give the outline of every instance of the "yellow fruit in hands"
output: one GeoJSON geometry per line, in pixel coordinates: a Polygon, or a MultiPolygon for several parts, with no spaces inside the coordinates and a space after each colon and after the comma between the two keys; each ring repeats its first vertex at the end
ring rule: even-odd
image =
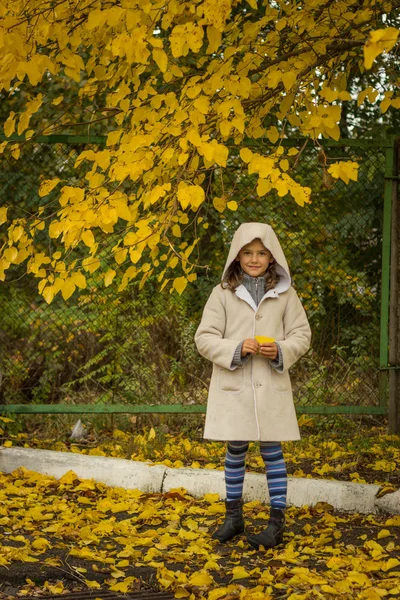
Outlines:
{"type": "Polygon", "coordinates": [[[268,337],[264,336],[255,336],[255,340],[258,341],[259,344],[267,343],[271,343],[275,341],[275,338],[268,337]]]}

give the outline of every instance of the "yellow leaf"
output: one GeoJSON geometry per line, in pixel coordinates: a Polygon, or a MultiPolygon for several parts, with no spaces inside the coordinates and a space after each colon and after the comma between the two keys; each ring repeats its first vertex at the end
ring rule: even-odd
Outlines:
{"type": "Polygon", "coordinates": [[[383,459],[381,460],[377,460],[376,462],[369,466],[374,470],[389,472],[395,471],[397,467],[397,465],[395,461],[390,461],[383,459]]]}
{"type": "Polygon", "coordinates": [[[221,213],[225,210],[227,204],[225,198],[221,197],[214,197],[213,200],[213,205],[216,210],[221,213]]]}
{"type": "Polygon", "coordinates": [[[40,186],[38,194],[41,197],[45,196],[49,194],[53,188],[55,188],[60,181],[59,177],[54,179],[48,180],[43,181],[41,185],[40,186]]]}
{"type": "Polygon", "coordinates": [[[346,579],[350,581],[350,582],[354,582],[362,586],[368,586],[368,588],[371,584],[371,581],[368,576],[364,573],[356,571],[350,571],[347,575],[346,579]]]}
{"type": "Polygon", "coordinates": [[[117,264],[121,265],[126,259],[128,251],[128,249],[126,248],[120,248],[114,252],[114,258],[117,264]]]}
{"type": "Polygon", "coordinates": [[[371,68],[376,57],[386,51],[390,51],[396,43],[399,35],[399,30],[393,27],[388,27],[388,28],[371,31],[368,40],[364,46],[364,64],[367,70],[371,68]]]}
{"type": "Polygon", "coordinates": [[[341,161],[332,164],[329,168],[328,171],[331,176],[337,179],[342,179],[347,185],[350,180],[357,181],[358,175],[358,170],[359,166],[356,162],[347,161],[349,162],[341,161]]]}
{"type": "Polygon", "coordinates": [[[338,98],[339,94],[338,90],[333,90],[328,87],[324,87],[320,92],[320,97],[325,98],[328,102],[332,102],[338,98]]]}
{"type": "MultiPolygon", "coordinates": [[[[116,565],[116,567],[121,568],[125,567],[129,567],[130,563],[129,560],[120,560],[116,565]]],[[[124,503],[125,508],[120,511],[121,512],[125,511],[130,509],[130,504],[128,503],[124,503]]],[[[115,511],[115,506],[114,509],[115,511]]]]}
{"type": "Polygon", "coordinates": [[[226,165],[227,160],[229,152],[227,147],[221,144],[215,144],[214,147],[214,161],[219,165],[225,167],[226,165]]]}
{"type": "Polygon", "coordinates": [[[188,282],[187,278],[183,276],[180,277],[176,278],[175,278],[173,283],[173,287],[178,293],[180,295],[182,294],[186,287],[188,282]]]}
{"type": "Polygon", "coordinates": [[[395,492],[398,488],[399,487],[393,484],[385,484],[379,489],[376,495],[377,498],[380,498],[386,495],[387,494],[395,492]]]}
{"type": "Polygon", "coordinates": [[[236,117],[232,119],[231,123],[240,133],[244,133],[245,124],[244,117],[236,117]]]}
{"type": "Polygon", "coordinates": [[[190,185],[185,182],[180,182],[178,186],[178,190],[177,194],[178,200],[180,204],[184,210],[190,205],[194,209],[198,208],[205,200],[205,194],[203,188],[198,185],[190,185]]]}
{"type": "Polygon", "coordinates": [[[233,574],[231,581],[239,579],[241,579],[249,577],[249,573],[241,566],[237,566],[232,569],[232,576],[233,574]]]}
{"type": "Polygon", "coordinates": [[[259,178],[257,184],[257,194],[260,198],[261,197],[268,193],[271,189],[271,184],[269,180],[261,178],[259,178]]]}
{"type": "Polygon", "coordinates": [[[386,98],[381,102],[380,106],[381,112],[383,115],[388,109],[391,106],[392,100],[391,98],[386,98]]]}
{"type": "Polygon", "coordinates": [[[200,587],[207,586],[207,587],[211,585],[214,581],[214,580],[207,571],[201,570],[200,571],[193,573],[189,578],[188,583],[191,585],[200,587]]]}
{"type": "Polygon", "coordinates": [[[390,531],[386,529],[383,529],[378,532],[377,539],[380,539],[388,537],[392,535],[390,531]]]}
{"type": "Polygon", "coordinates": [[[18,255],[18,249],[12,246],[5,250],[3,254],[5,259],[9,262],[12,263],[14,262],[18,255]]]}
{"type": "Polygon", "coordinates": [[[78,479],[79,482],[79,479],[75,473],[71,470],[69,470],[59,479],[60,483],[67,485],[71,485],[75,483],[78,479]]]}
{"type": "Polygon", "coordinates": [[[242,148],[240,151],[240,156],[243,161],[247,163],[253,158],[253,154],[251,150],[247,148],[242,148]]]}
{"type": "Polygon", "coordinates": [[[49,237],[52,238],[57,238],[63,231],[63,224],[57,221],[54,221],[50,224],[49,229],[49,237]]]}
{"type": "Polygon", "coordinates": [[[279,138],[279,132],[278,130],[274,125],[267,130],[267,136],[270,142],[274,144],[275,143],[276,143],[279,138]]]}
{"type": "Polygon", "coordinates": [[[8,207],[1,207],[0,210],[0,225],[1,225],[7,221],[7,215],[8,207]]]}
{"type": "Polygon", "coordinates": [[[49,304],[51,303],[54,297],[55,293],[54,286],[47,286],[43,289],[42,294],[42,295],[46,302],[49,304]]]}
{"type": "Polygon", "coordinates": [[[20,148],[18,145],[14,144],[15,145],[11,146],[11,153],[12,157],[16,160],[18,160],[20,156],[20,148]]]}
{"type": "Polygon", "coordinates": [[[341,91],[338,96],[339,99],[343,101],[351,101],[352,99],[352,98],[351,94],[347,91],[341,91]]]}
{"type": "Polygon", "coordinates": [[[4,125],[4,133],[6,137],[10,137],[15,130],[15,113],[11,111],[10,115],[4,125]]]}
{"type": "Polygon", "coordinates": [[[194,107],[203,114],[207,114],[209,111],[209,101],[207,97],[203,96],[201,96],[194,101],[194,107]]]}
{"type": "Polygon", "coordinates": [[[225,137],[229,136],[230,132],[232,128],[232,123],[229,121],[225,119],[219,123],[219,127],[221,134],[225,137]]]}
{"type": "Polygon", "coordinates": [[[168,63],[168,58],[164,50],[160,48],[153,48],[152,55],[154,60],[162,73],[165,73],[167,69],[168,63]]]}
{"type": "Polygon", "coordinates": [[[150,441],[154,439],[155,439],[156,435],[156,433],[153,427],[152,427],[149,432],[148,439],[150,441]]]}
{"type": "Polygon", "coordinates": [[[207,600],[219,600],[220,598],[229,597],[230,589],[226,587],[221,588],[220,586],[219,588],[213,590],[208,593],[207,600]]]}
{"type": "Polygon", "coordinates": [[[87,257],[82,261],[82,265],[85,270],[91,273],[95,272],[100,266],[100,260],[97,258],[91,257],[87,257]]]}
{"type": "Polygon", "coordinates": [[[56,106],[57,106],[63,101],[64,97],[62,96],[58,96],[57,98],[52,101],[52,104],[56,106]]]}
{"type": "Polygon", "coordinates": [[[400,565],[400,561],[396,558],[389,558],[387,562],[384,565],[383,570],[386,571],[387,571],[400,565]]]}
{"type": "Polygon", "coordinates": [[[95,241],[95,240],[94,236],[91,230],[85,230],[82,234],[82,241],[84,242],[86,246],[90,248],[94,245],[95,241]]]}
{"type": "Polygon", "coordinates": [[[193,99],[197,97],[201,92],[202,89],[200,85],[195,85],[193,86],[188,88],[186,92],[186,94],[189,99],[193,99]]]}
{"type": "Polygon", "coordinates": [[[85,289],[86,287],[86,279],[84,275],[83,275],[81,271],[76,271],[71,274],[71,278],[75,285],[81,289],[85,289]]]}
{"type": "Polygon", "coordinates": [[[289,169],[289,161],[286,159],[282,159],[279,163],[280,168],[285,172],[289,169]]]}
{"type": "Polygon", "coordinates": [[[37,550],[41,550],[45,551],[46,549],[51,548],[51,544],[50,543],[47,539],[43,538],[37,538],[31,543],[32,548],[33,548],[37,550]]]}
{"type": "Polygon", "coordinates": [[[278,196],[281,197],[285,196],[288,192],[289,190],[287,181],[281,180],[277,180],[274,185],[274,186],[278,193],[278,196]]]}
{"type": "Polygon", "coordinates": [[[227,203],[227,206],[230,210],[235,211],[237,210],[238,206],[237,202],[232,200],[227,203]]]}
{"type": "Polygon", "coordinates": [[[221,43],[222,35],[222,33],[216,29],[213,25],[209,25],[206,30],[207,36],[209,42],[209,46],[207,48],[206,53],[209,54],[215,53],[221,43]]]}
{"type": "Polygon", "coordinates": [[[88,587],[92,589],[99,588],[101,587],[100,583],[94,580],[89,580],[85,579],[85,583],[88,587]]]}
{"type": "Polygon", "coordinates": [[[11,233],[9,236],[10,239],[15,242],[19,241],[22,236],[24,232],[24,230],[22,226],[15,226],[11,233]]]}
{"type": "Polygon", "coordinates": [[[315,422],[313,418],[306,415],[302,414],[298,420],[298,423],[299,427],[305,426],[312,427],[315,425],[315,422]]]}
{"type": "Polygon", "coordinates": [[[62,594],[62,593],[64,590],[64,586],[62,582],[60,581],[59,581],[54,585],[48,585],[48,590],[54,594],[62,594]]]}
{"type": "Polygon", "coordinates": [[[328,594],[334,594],[335,596],[338,595],[338,590],[327,584],[323,584],[325,585],[321,585],[321,591],[328,594]]]}
{"type": "Polygon", "coordinates": [[[174,269],[178,263],[179,262],[179,258],[177,256],[173,256],[169,261],[168,263],[168,267],[171,267],[169,268],[174,269]]]}
{"type": "Polygon", "coordinates": [[[175,237],[181,237],[181,230],[179,225],[177,224],[175,224],[172,228],[172,232],[175,237]]]}
{"type": "Polygon", "coordinates": [[[64,300],[66,300],[70,297],[71,297],[74,292],[76,288],[76,286],[72,279],[73,278],[66,278],[60,285],[60,289],[64,300]]]}
{"type": "Polygon", "coordinates": [[[112,269],[109,269],[104,275],[104,285],[107,287],[111,284],[116,274],[116,271],[112,269]]]}
{"type": "Polygon", "coordinates": [[[297,73],[293,71],[285,72],[282,76],[282,81],[287,92],[290,91],[296,81],[297,77],[297,73]]]}

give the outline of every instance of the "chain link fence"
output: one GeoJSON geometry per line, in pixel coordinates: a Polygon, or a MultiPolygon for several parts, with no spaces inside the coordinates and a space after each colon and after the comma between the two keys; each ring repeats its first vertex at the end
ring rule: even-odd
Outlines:
{"type": "MultiPolygon", "coordinates": [[[[182,296],[159,290],[158,281],[149,279],[143,288],[135,281],[119,294],[115,285],[106,288],[96,272],[90,278],[87,289],[65,302],[57,296],[49,306],[37,292],[37,281],[23,275],[23,266],[16,268],[1,286],[0,305],[0,369],[2,376],[0,403],[5,404],[66,404],[125,403],[131,405],[156,404],[205,404],[211,367],[197,352],[193,340],[204,304],[213,286],[218,283],[233,232],[240,223],[248,221],[268,222],[275,230],[285,251],[296,288],[307,312],[313,332],[312,350],[291,371],[295,401],[305,412],[307,407],[341,405],[370,407],[379,405],[379,353],[382,226],[385,159],[384,149],[352,143],[329,147],[328,160],[322,148],[304,147],[300,159],[292,155],[290,175],[299,182],[312,188],[312,203],[302,208],[289,197],[280,198],[274,191],[260,199],[256,192],[256,177],[249,174],[233,149],[226,170],[210,170],[203,184],[208,204],[202,208],[202,237],[198,249],[198,262],[210,268],[199,272],[198,279],[187,287],[182,296]],[[358,181],[347,184],[330,178],[324,167],[341,159],[360,162],[358,181]],[[211,203],[215,196],[238,201],[238,210],[217,212],[211,203]]],[[[11,216],[15,218],[40,206],[37,190],[42,179],[58,177],[69,185],[77,185],[83,178],[82,166],[74,169],[74,162],[84,146],[71,140],[67,143],[34,143],[17,161],[3,155],[0,161],[0,188],[2,198],[13,206],[11,216]]],[[[44,234],[40,242],[48,249],[52,242],[44,234]]],[[[262,144],[251,149],[263,153],[262,144]]]]}

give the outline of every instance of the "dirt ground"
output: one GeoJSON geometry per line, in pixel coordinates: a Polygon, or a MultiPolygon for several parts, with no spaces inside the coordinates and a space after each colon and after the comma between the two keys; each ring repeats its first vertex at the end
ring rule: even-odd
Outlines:
{"type": "MultiPolygon", "coordinates": [[[[224,545],[211,539],[211,533],[223,517],[223,503],[213,499],[196,500],[182,490],[163,494],[143,494],[139,497],[101,485],[89,490],[78,479],[65,485],[57,481],[36,481],[28,474],[3,476],[0,485],[0,598],[5,599],[21,595],[50,594],[88,589],[88,581],[94,593],[126,583],[128,593],[147,588],[176,592],[180,598],[208,598],[209,591],[227,588],[226,598],[282,599],[343,598],[400,598],[400,516],[347,514],[334,511],[329,504],[321,503],[314,507],[287,508],[287,529],[283,545],[266,551],[251,548],[243,535],[224,545]],[[114,510],[119,499],[125,504],[114,510]]],[[[256,502],[245,504],[247,532],[261,531],[268,521],[268,507],[256,502]]]]}

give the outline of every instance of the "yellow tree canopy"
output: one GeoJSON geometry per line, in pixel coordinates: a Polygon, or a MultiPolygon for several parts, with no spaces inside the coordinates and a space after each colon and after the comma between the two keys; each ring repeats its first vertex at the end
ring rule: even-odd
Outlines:
{"type": "MultiPolygon", "coordinates": [[[[223,197],[209,198],[204,185],[205,171],[224,169],[235,147],[248,173],[257,175],[257,196],[265,196],[272,190],[302,206],[309,201],[311,191],[289,175],[297,150],[280,144],[286,136],[305,136],[317,144],[322,137],[338,140],[342,103],[353,99],[348,90],[348,73],[380,68],[375,86],[361,91],[358,101],[362,103],[366,97],[380,100],[382,113],[390,107],[400,108],[399,70],[391,70],[390,56],[398,52],[399,31],[391,19],[399,10],[400,0],[287,0],[283,2],[268,0],[90,0],[74,3],[64,0],[0,0],[0,89],[3,97],[21,99],[18,112],[11,111],[2,128],[7,139],[0,146],[1,152],[10,151],[17,161],[21,143],[32,143],[36,136],[67,130],[71,125],[62,97],[53,98],[54,81],[62,81],[70,107],[82,105],[90,99],[91,113],[88,123],[99,123],[107,137],[106,149],[82,151],[76,163],[88,165],[84,185],[79,187],[58,179],[43,179],[38,194],[44,199],[38,213],[9,218],[12,198],[1,198],[0,221],[5,232],[0,250],[0,279],[12,265],[26,264],[26,270],[39,279],[39,291],[49,303],[59,291],[65,298],[86,285],[85,273],[103,269],[98,240],[122,230],[111,251],[123,276],[120,289],[139,274],[144,280],[156,270],[160,283],[181,292],[196,275],[191,255],[199,238],[199,212],[207,201],[219,212],[238,208],[228,189],[223,197]],[[36,243],[39,230],[57,242],[53,254],[36,243]],[[266,139],[270,144],[263,154],[252,151],[250,140],[266,139]],[[182,231],[189,228],[188,241],[182,244],[182,231]],[[14,141],[15,134],[23,137],[23,142],[14,141]],[[52,191],[52,201],[46,204],[46,198],[52,191]]],[[[330,165],[329,175],[347,182],[357,178],[357,163],[340,161],[330,165]]],[[[116,271],[108,266],[102,274],[105,285],[111,285],[116,271]]]]}

